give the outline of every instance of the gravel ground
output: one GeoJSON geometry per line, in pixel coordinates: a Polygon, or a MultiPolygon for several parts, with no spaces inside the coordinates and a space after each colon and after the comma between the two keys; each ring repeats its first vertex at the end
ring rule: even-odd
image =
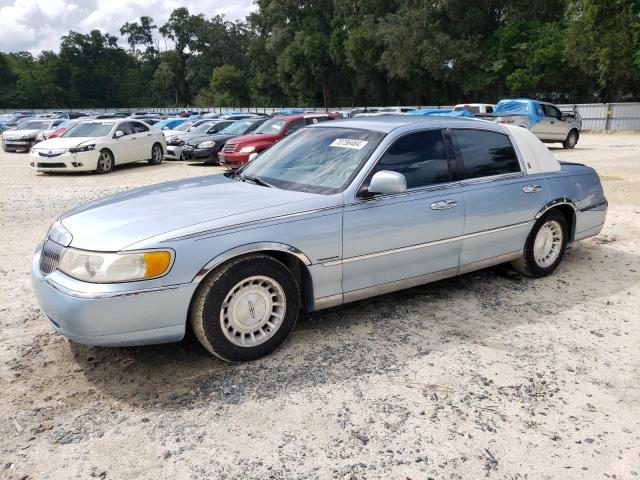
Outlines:
{"type": "Polygon", "coordinates": [[[586,163],[599,170],[610,204],[607,226],[599,237],[572,246],[555,276],[537,280],[522,278],[500,269],[491,269],[317,313],[298,325],[288,341],[273,356],[247,364],[229,365],[212,358],[190,337],[181,343],[148,347],[110,349],[76,346],[51,330],[37,307],[31,291],[28,269],[33,250],[57,214],[75,205],[135,186],[215,172],[217,168],[169,161],[155,168],[142,164],[119,169],[109,175],[39,175],[29,170],[27,155],[0,153],[0,391],[0,477],[17,479],[136,478],[212,479],[367,478],[404,479],[523,478],[636,478],[640,473],[640,322],[640,134],[584,135],[575,151],[553,150],[560,159],[586,163]]]}

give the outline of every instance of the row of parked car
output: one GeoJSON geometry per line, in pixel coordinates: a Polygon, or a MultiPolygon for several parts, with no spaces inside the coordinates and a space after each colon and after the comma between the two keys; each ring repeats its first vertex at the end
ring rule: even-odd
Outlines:
{"type": "Polygon", "coordinates": [[[460,104],[451,109],[417,109],[410,107],[389,107],[377,110],[324,113],[307,112],[297,109],[284,110],[271,115],[241,112],[227,114],[182,112],[181,116],[162,118],[151,112],[139,112],[129,115],[118,112],[90,116],[82,115],[74,119],[60,118],[54,113],[45,117],[28,115],[12,129],[5,130],[2,135],[2,146],[4,151],[30,151],[31,165],[35,170],[44,172],[65,171],[94,171],[107,174],[118,164],[147,160],[152,164],[158,164],[165,158],[217,164],[234,169],[242,166],[286,136],[305,126],[342,117],[365,117],[385,115],[441,115],[461,117],[473,117],[527,128],[544,142],[562,142],[565,148],[573,148],[579,139],[580,121],[578,116],[561,112],[555,105],[528,99],[502,100],[497,104],[460,104]]]}
{"type": "Polygon", "coordinates": [[[528,129],[541,140],[546,143],[562,143],[564,148],[574,148],[579,139],[582,123],[578,111],[564,112],[558,107],[550,103],[524,98],[500,100],[497,104],[477,103],[459,104],[450,109],[419,109],[411,107],[404,107],[370,108],[353,112],[353,116],[367,116],[386,115],[392,113],[399,113],[413,115],[443,115],[461,117],[479,118],[500,123],[514,125],[528,129]]]}

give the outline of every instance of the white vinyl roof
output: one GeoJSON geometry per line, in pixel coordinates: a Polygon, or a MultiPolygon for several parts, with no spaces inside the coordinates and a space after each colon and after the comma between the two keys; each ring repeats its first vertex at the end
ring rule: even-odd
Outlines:
{"type": "Polygon", "coordinates": [[[513,125],[504,125],[510,135],[515,142],[524,162],[525,169],[527,174],[535,174],[561,171],[561,167],[558,161],[548,148],[530,131],[525,128],[513,125]]]}

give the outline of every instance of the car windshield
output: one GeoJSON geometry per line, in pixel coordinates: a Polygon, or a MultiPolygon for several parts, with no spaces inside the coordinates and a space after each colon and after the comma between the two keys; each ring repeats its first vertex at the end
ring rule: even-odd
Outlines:
{"type": "Polygon", "coordinates": [[[194,122],[190,121],[180,124],[172,130],[181,131],[186,131],[190,129],[190,127],[192,127],[194,122]]]}
{"type": "Polygon", "coordinates": [[[282,119],[277,119],[273,118],[268,120],[256,129],[254,133],[263,134],[275,134],[279,133],[283,129],[286,124],[286,120],[282,119]]]}
{"type": "Polygon", "coordinates": [[[239,120],[230,125],[222,130],[220,133],[225,134],[229,134],[240,135],[245,133],[250,127],[257,122],[254,120],[239,120]]]}
{"type": "Polygon", "coordinates": [[[278,188],[314,193],[329,194],[338,193],[345,188],[384,137],[383,133],[364,130],[331,127],[305,128],[268,149],[238,172],[245,177],[257,177],[278,188]]]}
{"type": "Polygon", "coordinates": [[[26,130],[40,130],[47,129],[49,126],[51,122],[49,121],[29,121],[29,122],[22,123],[20,128],[26,130]]]}
{"type": "Polygon", "coordinates": [[[108,135],[114,124],[114,122],[101,122],[99,123],[81,123],[74,126],[65,131],[62,137],[99,137],[108,135]]]}
{"type": "Polygon", "coordinates": [[[197,133],[201,133],[205,132],[210,128],[218,122],[212,121],[214,122],[205,122],[198,125],[189,130],[191,132],[197,133]]]}

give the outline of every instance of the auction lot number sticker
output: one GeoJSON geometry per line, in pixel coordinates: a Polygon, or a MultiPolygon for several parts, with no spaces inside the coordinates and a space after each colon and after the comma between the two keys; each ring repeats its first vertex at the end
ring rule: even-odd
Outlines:
{"type": "Polygon", "coordinates": [[[368,142],[366,141],[354,139],[346,139],[338,138],[333,141],[329,146],[334,147],[347,148],[359,150],[365,147],[368,142]]]}

